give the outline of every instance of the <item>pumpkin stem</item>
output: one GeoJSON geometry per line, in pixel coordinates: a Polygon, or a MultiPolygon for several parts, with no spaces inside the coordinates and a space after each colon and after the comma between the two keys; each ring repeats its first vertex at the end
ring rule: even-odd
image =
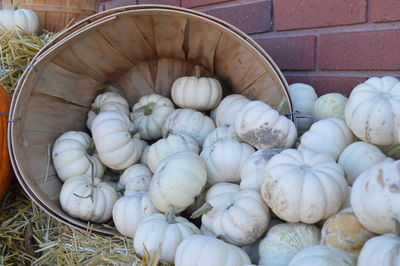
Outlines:
{"type": "Polygon", "coordinates": [[[170,224],[174,224],[175,222],[175,217],[176,219],[175,212],[175,208],[171,206],[169,206],[169,210],[167,214],[166,215],[167,222],[170,224]]]}
{"type": "Polygon", "coordinates": [[[209,211],[213,209],[213,206],[210,204],[206,202],[205,204],[204,204],[198,209],[194,212],[193,213],[190,217],[191,219],[195,219],[198,218],[204,214],[205,214],[209,211]]]}
{"type": "Polygon", "coordinates": [[[201,76],[201,69],[199,65],[196,65],[195,68],[194,72],[195,70],[195,76],[196,78],[200,78],[201,76]]]}
{"type": "Polygon", "coordinates": [[[94,112],[95,114],[99,114],[100,112],[100,108],[96,107],[92,104],[90,110],[94,112]]]}
{"type": "Polygon", "coordinates": [[[235,133],[233,136],[233,140],[234,139],[239,142],[242,143],[245,141],[241,138],[235,133]]]}
{"type": "Polygon", "coordinates": [[[131,131],[129,131],[129,133],[132,139],[133,138],[134,138],[136,134],[140,133],[139,129],[135,129],[131,131]]]}
{"type": "Polygon", "coordinates": [[[14,11],[17,10],[20,4],[21,3],[16,3],[13,5],[13,9],[14,11]]]}
{"type": "Polygon", "coordinates": [[[283,98],[282,100],[276,108],[276,112],[277,110],[279,114],[283,115],[283,111],[285,108],[287,104],[287,102],[286,98],[283,98]]]}
{"type": "Polygon", "coordinates": [[[144,106],[144,115],[147,116],[151,115],[153,112],[152,108],[154,107],[156,103],[152,102],[148,103],[148,104],[144,106]]]}
{"type": "Polygon", "coordinates": [[[398,214],[394,216],[393,219],[395,222],[395,233],[396,235],[400,235],[400,214],[398,214]]]}
{"type": "Polygon", "coordinates": [[[95,145],[93,140],[91,140],[90,143],[89,142],[86,152],[87,150],[87,154],[92,156],[94,154],[95,150],[95,145]]]}
{"type": "Polygon", "coordinates": [[[395,146],[389,150],[387,154],[385,155],[388,157],[393,157],[396,153],[400,152],[400,145],[397,145],[395,146]]]}

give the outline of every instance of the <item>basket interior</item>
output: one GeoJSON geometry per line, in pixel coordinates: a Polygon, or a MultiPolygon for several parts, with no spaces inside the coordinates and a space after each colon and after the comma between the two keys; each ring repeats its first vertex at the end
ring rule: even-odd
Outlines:
{"type": "MultiPolygon", "coordinates": [[[[92,101],[98,94],[107,90],[115,90],[124,94],[131,106],[142,96],[152,93],[159,93],[169,97],[172,83],[176,78],[192,74],[195,65],[200,65],[205,76],[214,76],[221,81],[225,94],[240,93],[250,98],[262,100],[275,107],[284,99],[290,102],[284,81],[276,67],[266,54],[261,53],[246,36],[234,28],[201,14],[189,13],[181,9],[167,9],[159,7],[115,12],[99,23],[92,23],[59,42],[51,50],[37,60],[21,81],[12,108],[13,119],[20,119],[10,125],[11,154],[17,176],[25,189],[35,201],[53,215],[76,227],[86,228],[86,223],[69,217],[60,208],[58,197],[62,184],[58,178],[50,160],[51,148],[56,138],[64,132],[72,130],[88,131],[85,125],[86,117],[92,101]]],[[[113,232],[103,227],[95,225],[94,231],[105,233],[113,232]]]]}

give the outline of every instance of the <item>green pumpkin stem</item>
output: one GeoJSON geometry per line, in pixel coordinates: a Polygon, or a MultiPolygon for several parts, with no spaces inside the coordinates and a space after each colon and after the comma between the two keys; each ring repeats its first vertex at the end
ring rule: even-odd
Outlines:
{"type": "Polygon", "coordinates": [[[154,107],[156,103],[152,102],[148,103],[148,104],[144,106],[144,115],[147,116],[151,115],[153,112],[153,107],[154,107]]]}
{"type": "Polygon", "coordinates": [[[86,152],[87,150],[88,155],[93,155],[95,151],[95,145],[93,140],[91,140],[90,143],[89,142],[86,152]]]}
{"type": "Polygon", "coordinates": [[[276,108],[276,112],[277,110],[279,114],[282,115],[284,114],[284,110],[287,104],[287,102],[286,98],[283,98],[282,100],[276,108]]]}
{"type": "Polygon", "coordinates": [[[99,114],[100,112],[100,108],[96,107],[93,105],[92,104],[90,110],[94,112],[95,114],[99,114]]]}
{"type": "Polygon", "coordinates": [[[174,224],[175,222],[175,217],[176,219],[175,212],[175,208],[171,206],[170,205],[168,213],[166,215],[167,222],[170,224],[174,224]]]}
{"type": "Polygon", "coordinates": [[[194,212],[193,213],[190,217],[191,219],[195,219],[198,218],[204,214],[205,214],[209,211],[213,209],[213,206],[210,204],[206,202],[205,204],[204,204],[198,209],[194,212]]]}
{"type": "Polygon", "coordinates": [[[18,9],[20,4],[21,3],[16,3],[13,5],[13,9],[14,11],[18,9]]]}
{"type": "Polygon", "coordinates": [[[400,145],[397,145],[395,146],[389,150],[387,154],[385,155],[388,157],[393,157],[396,153],[400,152],[400,145]]]}
{"type": "Polygon", "coordinates": [[[201,70],[200,66],[196,65],[195,68],[195,76],[196,78],[200,78],[201,76],[201,70]]]}

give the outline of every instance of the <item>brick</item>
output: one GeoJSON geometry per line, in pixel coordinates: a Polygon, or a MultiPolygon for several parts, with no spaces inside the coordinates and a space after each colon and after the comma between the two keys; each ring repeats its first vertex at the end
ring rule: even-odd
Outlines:
{"type": "Polygon", "coordinates": [[[181,3],[182,7],[190,8],[195,7],[203,6],[220,3],[230,1],[228,0],[181,0],[181,3]]]}
{"type": "Polygon", "coordinates": [[[136,0],[109,0],[107,1],[102,2],[100,6],[100,10],[106,10],[123,6],[132,5],[138,4],[136,0]]]}
{"type": "Polygon", "coordinates": [[[271,0],[263,0],[265,1],[249,2],[242,2],[235,5],[219,7],[213,7],[206,9],[199,9],[199,11],[203,12],[212,16],[216,17],[229,23],[249,34],[254,33],[259,33],[269,31],[271,28],[271,0]]]}
{"type": "Polygon", "coordinates": [[[324,34],[320,36],[320,49],[319,53],[320,59],[320,68],[330,70],[400,70],[400,54],[399,50],[400,44],[400,29],[395,30],[389,30],[354,32],[340,33],[324,34]]]}
{"type": "Polygon", "coordinates": [[[371,5],[371,18],[373,22],[379,22],[396,21],[400,21],[400,1],[398,0],[372,0],[371,5]]]}
{"type": "Polygon", "coordinates": [[[165,5],[176,6],[180,6],[180,0],[138,0],[138,4],[158,4],[165,5]]]}
{"type": "Polygon", "coordinates": [[[280,69],[287,70],[315,70],[315,36],[301,36],[299,37],[271,38],[257,39],[256,40],[272,58],[276,62],[280,69]]]}
{"type": "Polygon", "coordinates": [[[276,30],[301,29],[307,28],[326,27],[338,25],[346,25],[366,22],[366,13],[367,11],[366,0],[279,0],[274,2],[274,24],[276,30]]]}
{"type": "Polygon", "coordinates": [[[317,75],[313,76],[291,75],[287,75],[284,73],[285,78],[289,84],[296,83],[305,83],[313,86],[316,91],[318,95],[320,95],[332,92],[336,92],[341,93],[347,96],[349,96],[353,88],[357,85],[365,81],[369,78],[368,76],[362,77],[342,76],[339,74],[336,76],[319,76],[317,75]]]}

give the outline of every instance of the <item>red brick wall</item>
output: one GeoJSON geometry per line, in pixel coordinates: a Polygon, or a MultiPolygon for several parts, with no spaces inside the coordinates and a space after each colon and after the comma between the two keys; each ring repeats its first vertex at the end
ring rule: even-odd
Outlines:
{"type": "Polygon", "coordinates": [[[389,75],[400,77],[400,0],[230,0],[101,0],[100,11],[124,5],[141,4],[165,4],[185,7],[207,13],[227,21],[248,34],[262,46],[272,57],[284,73],[289,83],[300,82],[308,83],[314,86],[320,94],[329,91],[336,91],[346,94],[356,85],[369,77],[389,75]]]}

